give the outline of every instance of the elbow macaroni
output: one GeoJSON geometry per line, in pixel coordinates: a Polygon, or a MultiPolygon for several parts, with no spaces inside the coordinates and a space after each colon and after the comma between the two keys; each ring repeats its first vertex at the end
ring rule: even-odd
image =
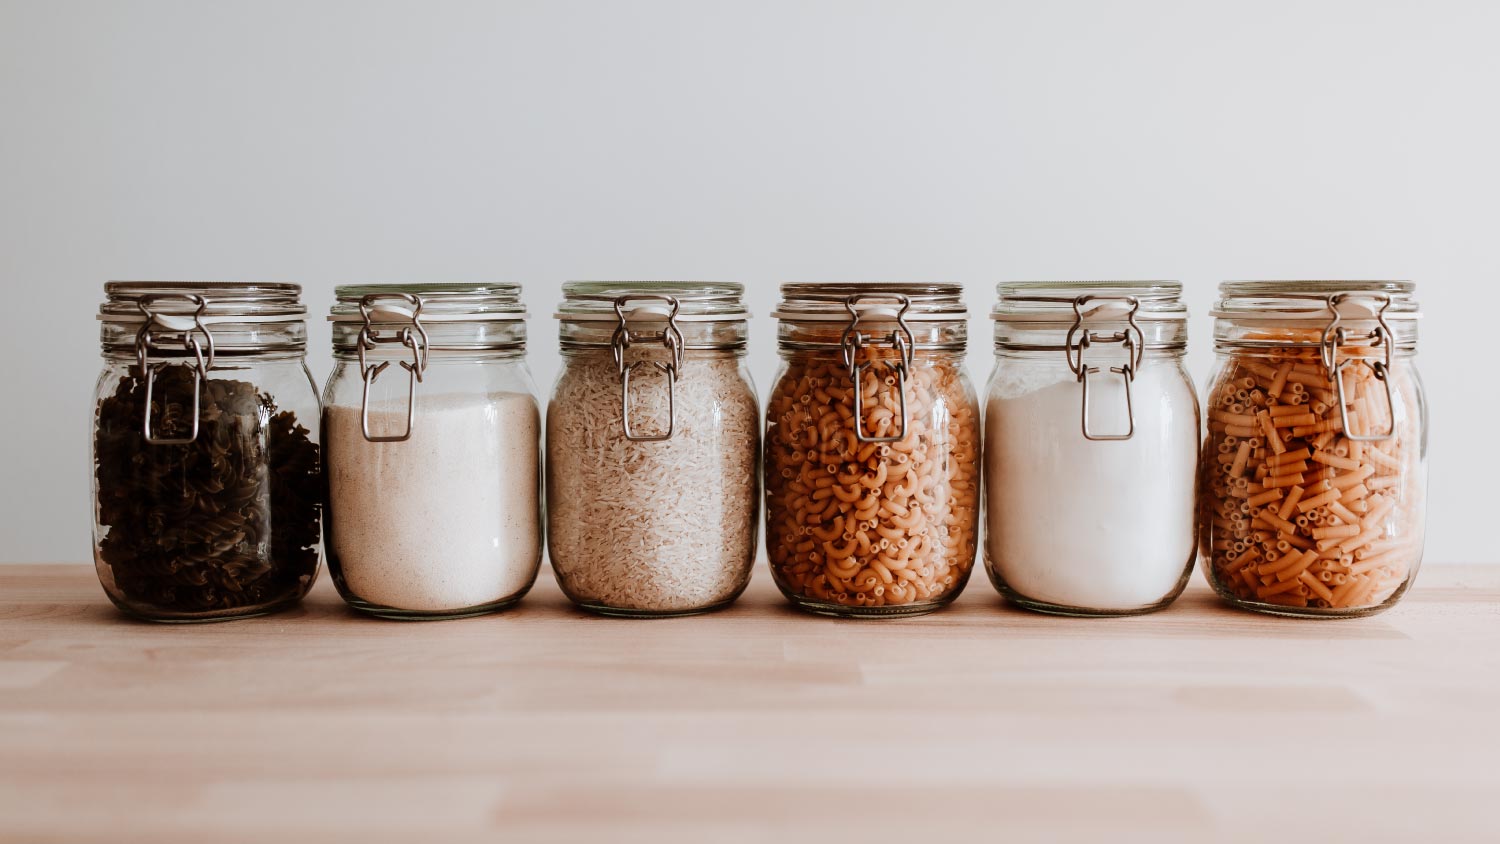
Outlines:
{"type": "MultiPolygon", "coordinates": [[[[947,356],[918,355],[906,382],[907,429],[901,441],[865,444],[857,440],[849,375],[836,353],[820,357],[803,352],[793,355],[769,399],[764,457],[767,506],[767,546],[771,569],[779,588],[800,603],[879,613],[933,608],[957,595],[968,577],[977,545],[980,434],[977,403],[962,379],[960,362],[947,356]]],[[[880,437],[901,432],[899,384],[888,367],[865,368],[860,388],[863,430],[880,437]]],[[[861,349],[861,360],[886,359],[883,353],[861,349]]]]}

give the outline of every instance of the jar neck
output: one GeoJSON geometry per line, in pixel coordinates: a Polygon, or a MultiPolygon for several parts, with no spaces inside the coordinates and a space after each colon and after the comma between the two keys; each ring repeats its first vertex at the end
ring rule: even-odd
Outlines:
{"type": "MultiPolygon", "coordinates": [[[[426,356],[426,366],[486,363],[502,364],[507,363],[524,363],[526,355],[524,346],[515,348],[466,350],[450,349],[430,349],[426,356]]],[[[410,360],[413,354],[411,349],[396,344],[366,349],[365,360],[377,362],[410,360]]],[[[340,348],[335,350],[333,356],[337,362],[357,362],[359,358],[357,349],[340,348]]]]}
{"type": "MultiPolygon", "coordinates": [[[[303,320],[286,322],[210,323],[185,330],[174,330],[153,325],[147,337],[149,358],[193,357],[192,343],[196,342],[205,352],[211,343],[215,355],[291,354],[301,356],[306,348],[306,325],[303,320]]],[[[142,341],[142,322],[101,322],[101,349],[107,356],[121,354],[133,357],[137,356],[137,344],[142,341]]]]}
{"type": "MultiPolygon", "coordinates": [[[[674,323],[681,337],[685,354],[707,351],[725,351],[743,354],[748,342],[748,325],[744,320],[710,321],[679,320],[674,323]]],[[[621,326],[618,320],[565,320],[559,323],[559,345],[564,354],[574,350],[611,352],[621,326]]],[[[628,326],[630,333],[629,349],[657,347],[665,348],[664,321],[632,321],[628,326]]]]}
{"type": "Polygon", "coordinates": [[[962,320],[920,321],[906,321],[904,325],[891,321],[864,321],[852,329],[849,320],[801,320],[781,319],[778,324],[778,347],[783,355],[808,354],[842,354],[846,340],[857,343],[861,348],[895,351],[897,339],[910,345],[914,356],[963,356],[967,347],[967,322],[962,320]]]}
{"type": "MultiPolygon", "coordinates": [[[[217,349],[214,358],[214,369],[225,369],[248,365],[271,364],[303,364],[305,360],[305,348],[300,348],[248,352],[232,349],[217,349]]],[[[147,363],[195,363],[198,357],[190,351],[180,349],[153,349],[146,357],[147,363]]],[[[139,363],[139,357],[135,348],[110,347],[102,350],[102,356],[109,364],[124,364],[135,365],[139,363]]]]}
{"type": "MultiPolygon", "coordinates": [[[[604,360],[614,366],[614,354],[612,348],[600,346],[574,346],[563,346],[559,352],[565,362],[592,363],[604,360]]],[[[682,357],[685,362],[697,360],[743,360],[746,356],[746,347],[741,346],[732,348],[685,348],[682,357]]],[[[658,344],[654,346],[633,345],[627,353],[627,360],[666,360],[672,357],[666,348],[658,344]]]]}
{"type": "Polygon", "coordinates": [[[1393,319],[1382,322],[1371,320],[1296,320],[1244,317],[1219,317],[1215,322],[1214,339],[1216,351],[1250,354],[1271,354],[1273,350],[1293,348],[1320,349],[1327,345],[1338,345],[1341,355],[1360,357],[1384,356],[1386,343],[1393,345],[1395,357],[1409,357],[1415,353],[1418,339],[1417,321],[1413,319],[1393,319]]]}

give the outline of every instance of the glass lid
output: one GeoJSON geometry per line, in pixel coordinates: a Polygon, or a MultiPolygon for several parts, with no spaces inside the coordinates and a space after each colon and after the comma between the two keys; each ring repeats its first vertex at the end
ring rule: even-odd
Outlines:
{"type": "Polygon", "coordinates": [[[997,284],[998,299],[990,317],[997,322],[1021,322],[1038,323],[1037,328],[1049,323],[1066,326],[1079,319],[1101,321],[1134,319],[1138,321],[1161,320],[1186,320],[1188,310],[1181,300],[1182,285],[1176,281],[1163,280],[1135,281],[1101,280],[1097,281],[1008,281],[997,284]]]}
{"type": "Polygon", "coordinates": [[[427,322],[522,321],[528,313],[520,298],[522,286],[512,283],[425,283],[421,284],[377,284],[340,286],[336,288],[336,300],[330,311],[329,320],[335,322],[364,322],[367,318],[372,323],[405,322],[417,317],[427,322]]]}
{"type": "Polygon", "coordinates": [[[678,321],[727,321],[748,319],[750,315],[743,304],[744,286],[737,283],[698,281],[570,281],[563,286],[564,299],[554,317],[564,321],[607,321],[674,318],[678,321]]]}
{"type": "Polygon", "coordinates": [[[784,283],[781,288],[782,299],[771,315],[779,319],[797,321],[848,321],[854,312],[864,322],[886,320],[925,321],[961,320],[966,318],[968,311],[962,300],[963,286],[952,283],[850,282],[811,283],[784,283]]]}
{"type": "Polygon", "coordinates": [[[180,323],[179,330],[191,329],[198,322],[205,324],[229,322],[287,322],[303,319],[307,309],[300,301],[301,285],[285,283],[257,283],[210,281],[109,281],[104,286],[106,300],[100,307],[98,318],[102,321],[116,323],[138,323],[154,320],[164,325],[180,323]]]}
{"type": "Polygon", "coordinates": [[[1220,297],[1210,314],[1216,317],[1249,319],[1264,318],[1283,320],[1326,320],[1337,314],[1341,319],[1363,320],[1409,320],[1421,318],[1420,307],[1413,297],[1415,284],[1405,280],[1260,280],[1256,281],[1224,281],[1219,288],[1220,297]]]}

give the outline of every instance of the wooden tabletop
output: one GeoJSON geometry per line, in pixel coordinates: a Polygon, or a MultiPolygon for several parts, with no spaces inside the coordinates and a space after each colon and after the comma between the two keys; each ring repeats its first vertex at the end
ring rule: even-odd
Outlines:
{"type": "Polygon", "coordinates": [[[0,839],[14,840],[266,841],[279,834],[294,840],[625,840],[908,839],[933,835],[1099,840],[1100,836],[1186,841],[1332,837],[1336,840],[1494,840],[1500,833],[1500,567],[1428,567],[1399,607],[1368,620],[1326,621],[1268,618],[1220,607],[1195,574],[1194,586],[1171,609],[1142,618],[1090,620],[1039,616],[1004,606],[980,573],[948,611],[909,620],[836,621],[789,611],[762,570],[739,603],[713,616],[651,621],[600,619],[571,610],[547,575],[519,607],[501,615],[429,624],[381,621],[352,616],[324,577],[303,607],[274,617],[211,625],[165,626],[128,621],[107,604],[90,567],[0,565],[0,839]]]}

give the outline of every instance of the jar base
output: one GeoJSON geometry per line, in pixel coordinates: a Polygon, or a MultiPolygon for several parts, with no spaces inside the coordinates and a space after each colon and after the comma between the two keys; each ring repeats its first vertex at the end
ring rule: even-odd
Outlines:
{"type": "Polygon", "coordinates": [[[797,610],[809,614],[834,618],[865,619],[895,618],[912,617],[930,614],[944,608],[951,602],[952,598],[905,605],[873,607],[848,606],[826,602],[810,600],[799,596],[786,595],[792,607],[797,610]]]}
{"type": "Polygon", "coordinates": [[[642,619],[686,617],[711,613],[727,608],[739,596],[739,592],[725,600],[703,607],[683,609],[654,610],[616,607],[576,600],[574,600],[575,606],[584,611],[604,617],[642,619]]]}
{"type": "Polygon", "coordinates": [[[1287,618],[1336,620],[1362,618],[1380,614],[1395,604],[1393,600],[1375,606],[1341,609],[1334,609],[1311,607],[1303,608],[1268,604],[1236,598],[1228,598],[1221,595],[1223,601],[1234,609],[1287,618]]]}
{"type": "Polygon", "coordinates": [[[1160,611],[1172,603],[1178,595],[1174,594],[1166,599],[1144,607],[1125,609],[1095,609],[1055,604],[1023,598],[1006,591],[1003,595],[1006,601],[1024,610],[1048,615],[1085,618],[1113,618],[1139,616],[1160,611]]]}
{"type": "Polygon", "coordinates": [[[1284,606],[1242,598],[1222,589],[1210,579],[1216,595],[1225,603],[1234,609],[1287,618],[1335,620],[1362,618],[1379,614],[1395,605],[1410,587],[1412,581],[1410,577],[1406,582],[1400,586],[1378,605],[1342,608],[1284,606]]]}
{"type": "Polygon", "coordinates": [[[529,589],[499,601],[481,605],[451,610],[425,611],[407,610],[375,604],[345,596],[346,602],[351,609],[363,615],[384,620],[403,621],[439,621],[469,618],[500,612],[513,606],[523,598],[529,589]]]}
{"type": "Polygon", "coordinates": [[[1081,607],[1033,599],[1017,592],[1011,588],[989,568],[991,582],[1006,601],[1026,610],[1051,615],[1070,617],[1092,617],[1101,618],[1138,616],[1160,611],[1175,602],[1185,588],[1192,570],[1191,563],[1172,589],[1160,600],[1147,605],[1133,608],[1099,608],[1081,607]]]}
{"type": "Polygon", "coordinates": [[[289,598],[257,607],[238,610],[216,611],[210,614],[157,615],[133,607],[110,596],[112,603],[124,614],[134,620],[149,623],[175,625],[210,624],[256,618],[275,614],[291,609],[302,601],[305,593],[299,593],[289,598]]]}

